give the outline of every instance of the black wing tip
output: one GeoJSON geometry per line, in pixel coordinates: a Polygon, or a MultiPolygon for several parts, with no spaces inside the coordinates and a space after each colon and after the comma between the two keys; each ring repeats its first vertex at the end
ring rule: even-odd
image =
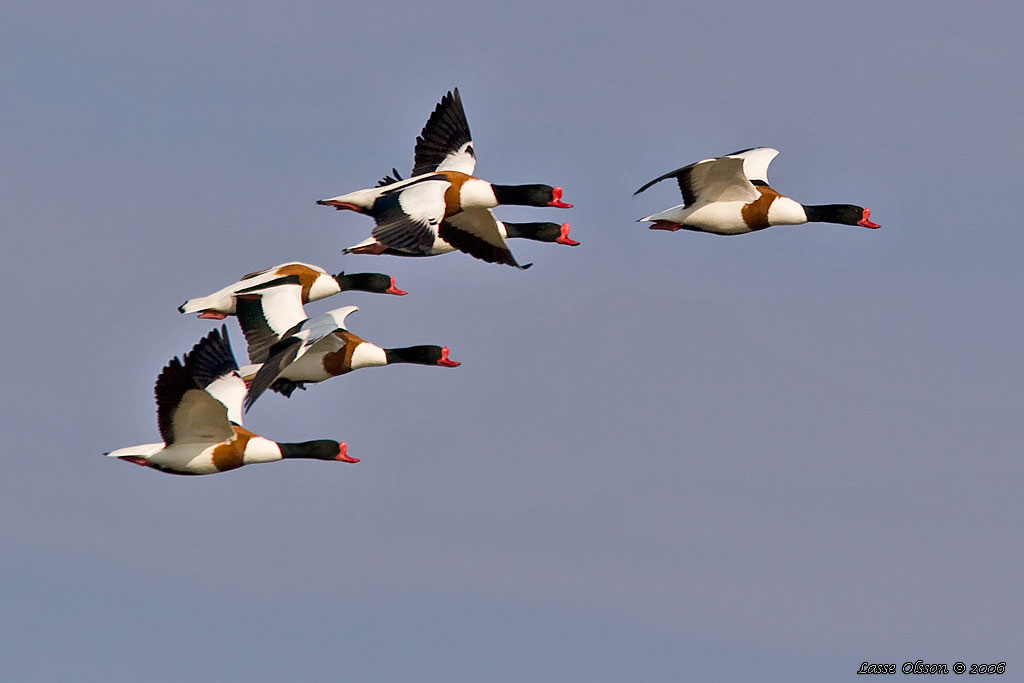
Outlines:
{"type": "Polygon", "coordinates": [[[260,377],[261,372],[257,372],[256,376],[252,380],[247,388],[246,395],[243,402],[243,407],[245,414],[249,411],[258,398],[265,392],[268,384],[265,379],[260,377]]]}
{"type": "Polygon", "coordinates": [[[431,120],[443,115],[446,110],[451,107],[456,107],[461,111],[463,110],[460,91],[457,86],[452,89],[442,96],[428,120],[427,126],[423,129],[425,131],[431,120]]]}
{"type": "MultiPolygon", "coordinates": [[[[248,387],[245,399],[243,402],[244,411],[247,413],[252,406],[260,396],[273,386],[278,379],[281,369],[273,367],[273,357],[278,346],[276,343],[267,354],[267,358],[263,365],[251,382],[248,387]]],[[[289,341],[300,342],[296,338],[289,341]]]]}
{"type": "Polygon", "coordinates": [[[633,196],[636,196],[648,189],[657,183],[672,176],[670,175],[665,175],[650,181],[645,184],[633,193],[633,196]]]}
{"type": "Polygon", "coordinates": [[[446,95],[442,96],[441,103],[444,103],[445,101],[461,103],[461,95],[458,87],[456,86],[451,89],[447,91],[446,95]]]}
{"type": "Polygon", "coordinates": [[[413,175],[419,175],[433,171],[444,159],[446,155],[472,139],[471,134],[458,87],[446,93],[438,102],[415,142],[413,175]]]}
{"type": "Polygon", "coordinates": [[[393,168],[390,174],[385,176],[378,181],[377,187],[386,187],[392,184],[402,181],[403,179],[397,169],[393,168]]]}
{"type": "Polygon", "coordinates": [[[270,346],[266,353],[265,359],[262,366],[249,385],[246,397],[243,403],[246,413],[260,396],[273,386],[289,363],[293,361],[295,354],[289,359],[282,355],[288,353],[288,349],[302,344],[302,340],[290,335],[301,323],[290,330],[277,342],[270,346]]]}
{"type": "Polygon", "coordinates": [[[634,197],[654,185],[664,180],[675,178],[679,184],[679,188],[684,200],[684,205],[688,206],[695,201],[692,191],[689,187],[689,177],[693,167],[698,164],[690,164],[664,174],[650,181],[639,188],[633,195],[634,197]]]}
{"type": "Polygon", "coordinates": [[[192,349],[184,356],[184,367],[203,388],[207,386],[219,377],[238,370],[238,365],[231,348],[226,325],[222,325],[220,329],[213,329],[209,334],[194,345],[192,349]]]}
{"type": "MultiPolygon", "coordinates": [[[[195,375],[187,366],[189,354],[185,354],[185,361],[176,356],[169,360],[157,377],[154,387],[154,396],[157,407],[157,416],[158,428],[162,438],[168,444],[174,443],[173,424],[172,414],[184,394],[193,389],[202,389],[195,375]]],[[[196,346],[203,344],[203,339],[196,346]]]]}

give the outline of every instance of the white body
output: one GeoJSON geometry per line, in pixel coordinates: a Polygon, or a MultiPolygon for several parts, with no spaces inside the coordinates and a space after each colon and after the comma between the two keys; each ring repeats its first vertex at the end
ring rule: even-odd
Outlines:
{"type": "MultiPolygon", "coordinates": [[[[754,231],[743,220],[742,211],[747,202],[741,201],[711,202],[700,202],[688,207],[681,204],[644,218],[639,221],[666,221],[710,233],[726,235],[742,234],[754,231]]],[[[802,205],[788,197],[779,196],[769,205],[768,220],[770,225],[793,225],[807,223],[807,217],[802,205]]]]}
{"type": "MultiPolygon", "coordinates": [[[[333,376],[326,372],[323,363],[324,356],[329,353],[338,352],[342,347],[342,341],[333,334],[320,340],[302,355],[290,364],[279,376],[290,381],[303,382],[320,382],[329,379],[333,376]]],[[[387,365],[387,359],[385,351],[380,347],[369,342],[363,341],[357,345],[352,354],[350,371],[368,367],[377,367],[387,365]]]]}
{"type": "MultiPolygon", "coordinates": [[[[177,471],[192,474],[212,474],[220,472],[213,463],[213,450],[223,444],[193,443],[176,443],[168,447],[162,442],[118,449],[109,453],[109,457],[140,457],[156,465],[177,471]]],[[[281,450],[275,442],[261,437],[253,437],[247,442],[243,456],[243,465],[271,462],[282,459],[281,450]]]]}
{"type": "MultiPolygon", "coordinates": [[[[378,199],[387,194],[397,194],[399,205],[404,213],[413,221],[436,226],[445,215],[447,207],[445,196],[452,183],[443,173],[431,173],[417,176],[381,187],[363,189],[323,200],[320,202],[352,205],[365,212],[371,211],[378,199]]],[[[499,205],[490,182],[468,176],[459,189],[459,206],[461,210],[481,208],[492,208],[499,205]]]]}
{"type": "Polygon", "coordinates": [[[310,288],[308,297],[303,303],[319,300],[340,292],[340,287],[336,279],[323,269],[317,266],[300,262],[288,262],[262,271],[251,277],[237,281],[207,296],[188,300],[181,307],[181,313],[195,313],[210,311],[227,315],[234,315],[236,311],[235,296],[240,290],[255,287],[280,278],[279,270],[288,266],[309,268],[309,275],[315,278],[310,288]]]}
{"type": "Polygon", "coordinates": [[[677,178],[683,188],[684,199],[690,199],[690,205],[678,205],[638,220],[643,221],[675,223],[682,228],[724,235],[749,233],[769,226],[807,223],[807,215],[802,205],[769,189],[767,174],[768,166],[778,154],[776,149],[763,147],[743,151],[717,158],[703,160],[664,175],[644,185],[638,193],[655,183],[670,178],[677,178]],[[770,198],[767,215],[758,217],[753,227],[744,220],[742,211],[770,198]],[[687,198],[687,191],[693,194],[687,198]]]}

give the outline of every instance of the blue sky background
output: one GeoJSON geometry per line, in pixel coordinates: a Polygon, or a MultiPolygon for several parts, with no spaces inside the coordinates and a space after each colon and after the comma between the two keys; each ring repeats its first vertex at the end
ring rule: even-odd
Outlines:
{"type": "Polygon", "coordinates": [[[284,681],[852,681],[861,661],[1000,662],[1023,668],[1021,355],[1020,115],[1023,12],[1017,3],[642,3],[601,8],[589,3],[196,3],[138,7],[38,1],[4,9],[0,27],[0,147],[7,329],[4,412],[7,460],[0,486],[1,659],[6,680],[284,681]],[[292,397],[265,396],[247,416],[247,427],[276,440],[344,439],[361,464],[283,463],[204,478],[175,478],[100,457],[104,450],[158,439],[151,385],[164,362],[188,350],[211,326],[174,309],[251,271],[292,259],[332,270],[390,272],[410,296],[342,295],[308,307],[313,314],[355,302],[351,330],[384,346],[443,343],[463,365],[455,370],[403,366],[358,372],[292,397]],[[414,138],[443,92],[460,86],[479,157],[478,174],[496,182],[561,184],[572,211],[501,208],[503,220],[569,220],[579,248],[514,241],[517,258],[537,264],[525,273],[456,255],[417,260],[340,254],[370,232],[368,218],[317,207],[313,200],[370,185],[393,167],[409,171],[414,138]],[[829,225],[788,226],[737,238],[649,231],[634,220],[680,201],[669,182],[632,198],[642,182],[688,162],[762,144],[782,150],[769,175],[775,188],[802,202],[868,205],[881,231],[829,225]]]}

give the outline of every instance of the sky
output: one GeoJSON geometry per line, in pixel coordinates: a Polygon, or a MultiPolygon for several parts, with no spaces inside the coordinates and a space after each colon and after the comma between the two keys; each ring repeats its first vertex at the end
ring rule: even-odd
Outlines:
{"type": "MultiPolygon", "coordinates": [[[[182,2],[142,5],[29,2],[5,8],[0,26],[0,176],[7,328],[3,422],[7,458],[0,486],[0,662],[9,681],[282,681],[853,681],[862,662],[1007,663],[1007,673],[1024,668],[1021,360],[1019,172],[1023,9],[1011,2],[468,3],[182,2]],[[388,272],[408,297],[347,293],[308,306],[312,314],[355,303],[348,328],[379,345],[447,344],[459,369],[406,366],[362,370],[286,398],[266,394],[246,417],[246,427],[276,440],[343,439],[361,463],[280,462],[207,477],[175,477],[101,457],[106,450],[158,440],[152,389],[158,371],[212,327],[174,309],[249,272],[294,259],[345,272],[388,272]],[[562,185],[573,210],[500,207],[499,219],[568,221],[579,247],[513,241],[523,272],[454,254],[419,260],[340,253],[370,234],[369,218],[316,206],[314,200],[369,186],[392,168],[411,169],[413,141],[443,93],[459,86],[478,155],[477,174],[494,182],[562,185]],[[632,196],[643,182],[690,162],[758,145],[781,150],[770,171],[771,186],[800,202],[867,205],[880,230],[813,223],[733,237],[651,231],[635,220],[680,202],[672,182],[632,196]]],[[[236,355],[244,361],[241,333],[228,321],[236,355]]]]}

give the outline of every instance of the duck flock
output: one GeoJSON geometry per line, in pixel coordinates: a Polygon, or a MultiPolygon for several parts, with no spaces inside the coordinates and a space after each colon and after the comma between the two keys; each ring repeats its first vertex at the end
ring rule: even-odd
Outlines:
{"type": "MultiPolygon", "coordinates": [[[[242,427],[244,414],[268,389],[287,397],[300,388],[363,368],[405,363],[457,368],[447,346],[423,345],[384,349],[348,331],[345,320],[358,307],[346,306],[309,318],[303,305],[348,290],[404,296],[391,276],[378,273],[332,274],[317,266],[292,261],[249,274],[210,295],[185,301],[178,311],[217,321],[235,315],[246,341],[250,364],[240,368],[232,352],[226,324],[210,332],[181,358],[172,358],[157,377],[155,388],[159,432],[164,441],[117,449],[105,455],[168,473],[188,475],[214,474],[251,464],[294,458],[355,462],[345,443],[331,440],[284,443],[264,438],[242,427]]],[[[396,169],[373,187],[319,200],[318,204],[369,215],[375,224],[370,237],[345,249],[344,253],[422,257],[460,251],[485,261],[526,269],[512,254],[507,240],[516,238],[578,246],[569,236],[569,225],[550,222],[506,223],[497,219],[491,208],[507,204],[568,209],[561,187],[539,184],[498,186],[474,176],[476,155],[458,88],[442,97],[416,140],[412,173],[404,180],[396,169]]],[[[690,164],[645,183],[636,194],[665,179],[677,180],[684,203],[640,219],[653,230],[686,230],[726,235],[745,234],[772,226],[824,222],[878,228],[869,218],[870,209],[848,204],[802,205],[769,187],[766,170],[779,151],[769,148],[754,148],[690,164]]]]}

